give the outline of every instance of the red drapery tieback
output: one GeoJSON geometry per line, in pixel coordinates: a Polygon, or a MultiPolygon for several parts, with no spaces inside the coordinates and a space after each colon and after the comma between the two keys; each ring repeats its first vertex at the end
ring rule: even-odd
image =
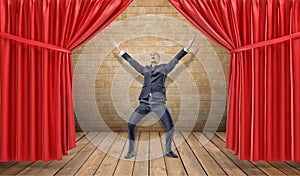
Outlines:
{"type": "Polygon", "coordinates": [[[54,50],[60,51],[63,52],[70,54],[71,54],[71,51],[62,47],[46,43],[37,41],[24,38],[9,34],[8,33],[0,32],[0,37],[13,40],[27,44],[32,45],[33,45],[49,49],[54,50]]]}
{"type": "Polygon", "coordinates": [[[291,39],[298,38],[300,37],[300,32],[297,32],[295,33],[281,37],[265,41],[259,42],[256,43],[243,46],[233,49],[230,51],[231,54],[247,50],[256,48],[264,46],[271,45],[276,43],[280,43],[291,39]]]}

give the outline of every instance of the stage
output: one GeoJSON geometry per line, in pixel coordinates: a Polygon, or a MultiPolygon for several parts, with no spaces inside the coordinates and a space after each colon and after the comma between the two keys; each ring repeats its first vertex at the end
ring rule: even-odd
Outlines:
{"type": "Polygon", "coordinates": [[[257,162],[241,161],[234,155],[232,151],[225,148],[225,138],[226,134],[223,132],[218,132],[212,137],[210,141],[203,146],[199,143],[200,132],[194,132],[189,134],[182,132],[175,132],[173,145],[177,145],[181,143],[174,151],[180,156],[176,159],[167,157],[162,157],[164,142],[161,137],[165,133],[153,132],[141,132],[137,133],[137,154],[135,158],[128,160],[123,160],[128,148],[125,132],[118,133],[108,132],[94,132],[85,134],[78,132],[76,133],[77,147],[69,152],[61,161],[39,162],[5,162],[0,163],[0,175],[94,175],[300,175],[300,163],[292,162],[257,162]],[[147,150],[146,154],[140,154],[147,150]]]}

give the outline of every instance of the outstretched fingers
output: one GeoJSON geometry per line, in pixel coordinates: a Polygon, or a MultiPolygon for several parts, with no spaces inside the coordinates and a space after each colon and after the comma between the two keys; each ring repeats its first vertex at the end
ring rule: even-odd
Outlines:
{"type": "Polygon", "coordinates": [[[111,39],[110,39],[113,45],[120,51],[121,51],[121,50],[120,46],[121,42],[117,43],[119,42],[116,42],[111,36],[111,39]]]}
{"type": "Polygon", "coordinates": [[[189,45],[185,48],[190,49],[194,42],[197,36],[196,37],[196,33],[193,38],[190,40],[189,45]]]}

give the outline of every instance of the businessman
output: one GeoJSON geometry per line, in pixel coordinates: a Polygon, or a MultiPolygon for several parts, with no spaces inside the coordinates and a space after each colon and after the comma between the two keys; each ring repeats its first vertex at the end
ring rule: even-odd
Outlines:
{"type": "Polygon", "coordinates": [[[194,41],[195,37],[190,41],[188,46],[184,48],[167,64],[159,64],[160,60],[160,55],[156,52],[151,52],[150,57],[150,65],[142,66],[127,53],[121,49],[119,44],[114,45],[119,51],[121,55],[137,72],[144,76],[144,82],[139,98],[140,104],[135,110],[131,116],[128,122],[128,131],[129,147],[128,152],[125,157],[125,159],[129,159],[134,156],[134,152],[135,132],[137,124],[149,113],[152,111],[156,114],[162,123],[166,131],[166,151],[165,155],[174,158],[179,158],[171,149],[171,144],[174,133],[174,126],[172,118],[170,113],[166,105],[166,90],[165,83],[167,76],[174,68],[181,58],[185,56],[192,45],[194,41]]]}

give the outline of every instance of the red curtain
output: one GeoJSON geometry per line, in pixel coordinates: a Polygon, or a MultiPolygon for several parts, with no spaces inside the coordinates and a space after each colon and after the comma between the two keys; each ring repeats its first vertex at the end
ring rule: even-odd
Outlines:
{"type": "Polygon", "coordinates": [[[63,154],[67,154],[67,150],[75,147],[75,131],[74,122],[72,61],[71,54],[67,51],[71,51],[82,45],[89,40],[104,28],[122,12],[133,0],[116,0],[112,1],[108,0],[0,0],[0,93],[0,161],[7,161],[11,160],[22,161],[32,161],[41,160],[45,161],[62,158],[63,154]]]}
{"type": "Polygon", "coordinates": [[[299,37],[300,27],[300,1],[290,0],[169,0],[188,20],[207,36],[231,52],[230,67],[228,78],[227,138],[226,142],[226,146],[234,151],[242,160],[246,159],[254,161],[264,160],[269,161],[283,161],[287,160],[300,161],[300,48],[300,38],[293,38],[296,33],[299,37]],[[270,44],[271,41],[276,44],[270,44]]]}

